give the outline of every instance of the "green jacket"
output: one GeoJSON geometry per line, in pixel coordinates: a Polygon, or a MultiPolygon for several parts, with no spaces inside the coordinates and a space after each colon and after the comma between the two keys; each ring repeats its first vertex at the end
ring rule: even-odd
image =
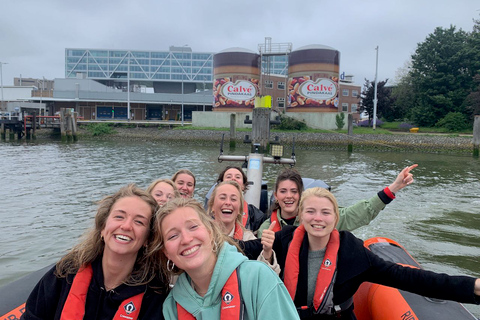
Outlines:
{"type": "MultiPolygon", "coordinates": [[[[350,231],[369,224],[372,220],[376,218],[380,211],[384,209],[386,205],[392,200],[382,191],[368,200],[363,200],[349,207],[340,207],[339,210],[340,218],[336,228],[339,230],[345,230],[350,231]]],[[[260,239],[264,229],[268,229],[271,223],[271,219],[269,218],[263,222],[258,231],[257,236],[260,239]]],[[[277,216],[282,228],[287,224],[281,217],[280,208],[277,212],[277,216]]],[[[299,219],[298,215],[294,222],[294,226],[299,226],[299,219]]]]}
{"type": "Polygon", "coordinates": [[[238,267],[237,272],[241,283],[240,290],[245,307],[244,320],[263,319],[287,320],[294,319],[299,319],[294,303],[280,278],[265,264],[261,262],[248,260],[244,255],[238,252],[236,248],[228,243],[224,243],[218,257],[206,295],[202,297],[193,290],[190,279],[186,273],[181,274],[172,290],[163,304],[163,312],[165,319],[177,319],[177,302],[198,320],[220,320],[221,290],[233,271],[238,267]]]}

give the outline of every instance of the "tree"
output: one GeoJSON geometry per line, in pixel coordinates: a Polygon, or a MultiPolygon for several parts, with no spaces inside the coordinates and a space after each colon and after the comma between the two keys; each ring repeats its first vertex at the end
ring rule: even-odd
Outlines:
{"type": "Polygon", "coordinates": [[[434,32],[428,36],[424,42],[419,44],[415,52],[412,56],[412,66],[410,74],[412,87],[415,94],[415,106],[410,113],[414,121],[421,126],[434,126],[436,122],[450,112],[463,112],[462,107],[464,100],[473,88],[473,79],[474,73],[471,67],[466,65],[468,55],[467,42],[468,34],[461,29],[457,31],[452,25],[448,30],[437,26],[434,32]]]}
{"type": "Polygon", "coordinates": [[[396,84],[392,89],[392,96],[394,103],[395,115],[395,119],[403,119],[407,118],[410,110],[412,110],[415,105],[415,94],[413,89],[412,78],[410,72],[411,64],[410,60],[405,63],[404,67],[397,70],[395,82],[396,84]]]}
{"type": "MultiPolygon", "coordinates": [[[[393,121],[392,117],[393,99],[391,93],[391,88],[385,86],[389,80],[387,79],[384,81],[379,81],[377,85],[377,117],[385,117],[388,121],[393,121]]],[[[374,90],[375,82],[365,79],[365,83],[362,90],[360,106],[360,111],[366,111],[369,117],[369,121],[373,119],[373,110],[374,90]]]]}

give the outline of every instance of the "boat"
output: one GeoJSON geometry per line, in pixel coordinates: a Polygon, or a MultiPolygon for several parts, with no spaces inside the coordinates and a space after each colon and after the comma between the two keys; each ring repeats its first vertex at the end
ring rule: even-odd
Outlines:
{"type": "MultiPolygon", "coordinates": [[[[455,302],[428,298],[393,288],[370,283],[363,283],[354,297],[355,313],[358,320],[441,320],[445,319],[466,320],[478,320],[462,304],[455,302]]],[[[258,146],[253,145],[253,152],[246,156],[223,155],[223,138],[222,141],[218,161],[240,161],[247,170],[247,176],[249,183],[249,187],[245,194],[245,200],[259,208],[267,207],[272,200],[267,198],[265,182],[262,181],[263,163],[281,164],[294,166],[296,161],[293,142],[291,158],[283,158],[279,156],[268,157],[258,152],[258,146]]],[[[52,265],[34,272],[0,288],[0,320],[12,320],[19,319],[24,310],[25,302],[35,285],[52,265]]],[[[396,242],[387,238],[377,237],[365,241],[364,245],[374,253],[386,260],[414,267],[421,268],[415,260],[406,249],[396,242]]],[[[323,181],[309,178],[303,178],[304,188],[319,187],[330,189],[330,186],[323,181]]],[[[213,185],[207,196],[212,193],[213,185]]]]}
{"type": "MultiPolygon", "coordinates": [[[[461,304],[453,301],[434,299],[415,294],[405,291],[377,284],[367,282],[362,284],[357,292],[354,296],[354,311],[358,320],[384,320],[388,319],[411,320],[476,320],[477,318],[472,314],[461,304]]],[[[375,237],[364,241],[364,246],[377,255],[385,260],[415,268],[421,268],[420,264],[412,257],[404,247],[395,241],[384,237],[375,237]]]]}

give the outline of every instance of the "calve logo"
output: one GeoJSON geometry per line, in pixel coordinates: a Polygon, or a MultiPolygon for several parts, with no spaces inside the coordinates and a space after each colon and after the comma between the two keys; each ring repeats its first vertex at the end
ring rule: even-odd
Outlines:
{"type": "Polygon", "coordinates": [[[299,89],[301,95],[310,98],[318,100],[327,100],[336,97],[337,93],[337,89],[336,84],[332,80],[323,78],[324,79],[317,79],[316,81],[308,80],[302,83],[299,89]]]}
{"type": "Polygon", "coordinates": [[[239,80],[234,83],[232,82],[228,82],[224,84],[221,91],[223,95],[229,99],[234,100],[240,100],[242,101],[249,100],[255,97],[257,92],[256,87],[253,83],[243,80],[239,80]]]}

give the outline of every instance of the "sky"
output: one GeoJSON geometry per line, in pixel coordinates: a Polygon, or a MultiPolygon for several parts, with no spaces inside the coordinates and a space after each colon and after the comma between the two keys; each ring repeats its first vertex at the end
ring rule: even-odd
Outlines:
{"type": "Polygon", "coordinates": [[[239,47],[258,52],[258,44],[265,44],[265,38],[270,36],[272,43],[291,43],[293,50],[309,45],[318,44],[328,46],[340,51],[340,73],[353,75],[356,83],[362,85],[366,79],[374,80],[376,68],[376,49],[378,45],[378,79],[394,82],[398,71],[403,70],[418,46],[438,27],[448,28],[452,25],[469,33],[473,28],[473,19],[480,19],[480,0],[386,0],[340,1],[312,0],[296,1],[274,0],[172,0],[84,0],[80,1],[64,0],[0,0],[0,62],[7,63],[2,65],[3,86],[13,85],[13,77],[54,79],[65,77],[65,48],[168,51],[170,46],[190,46],[194,52],[217,52],[233,47],[239,47]]]}

